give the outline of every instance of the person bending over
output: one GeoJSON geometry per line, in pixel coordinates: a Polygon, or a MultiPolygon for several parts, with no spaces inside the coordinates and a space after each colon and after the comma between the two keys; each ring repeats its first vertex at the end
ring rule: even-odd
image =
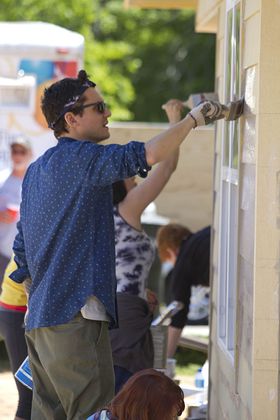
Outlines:
{"type": "Polygon", "coordinates": [[[189,229],[182,225],[171,223],[160,228],[157,232],[156,240],[157,244],[159,257],[162,262],[169,262],[174,266],[171,276],[171,294],[172,300],[176,300],[184,303],[184,308],[172,317],[171,323],[168,329],[168,334],[167,357],[173,357],[175,352],[183,329],[186,323],[186,319],[189,311],[191,292],[191,287],[200,285],[209,286],[210,245],[210,236],[211,230],[210,225],[195,233],[191,233],[189,229]]]}

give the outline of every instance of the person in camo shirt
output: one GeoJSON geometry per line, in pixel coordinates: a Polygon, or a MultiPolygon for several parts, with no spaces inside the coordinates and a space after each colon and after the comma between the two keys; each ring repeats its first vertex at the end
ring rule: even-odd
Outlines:
{"type": "MultiPolygon", "coordinates": [[[[118,328],[110,331],[115,375],[115,392],[117,393],[129,377],[134,373],[142,369],[153,367],[153,361],[154,357],[153,344],[150,328],[154,310],[157,305],[157,299],[155,294],[146,288],[149,272],[155,256],[155,250],[152,240],[144,231],[141,224],[141,217],[144,210],[160,193],[169,180],[177,165],[179,154],[178,148],[168,158],[159,163],[144,181],[137,183],[135,177],[113,183],[113,192],[115,235],[118,318],[119,323],[118,328]]],[[[177,123],[181,118],[181,113],[184,107],[182,101],[172,99],[163,105],[171,125],[177,123]]]]}

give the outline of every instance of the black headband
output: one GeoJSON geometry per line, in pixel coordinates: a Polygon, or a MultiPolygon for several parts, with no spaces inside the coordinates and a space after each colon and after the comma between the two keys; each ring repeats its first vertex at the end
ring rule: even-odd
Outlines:
{"type": "Polygon", "coordinates": [[[56,120],[48,125],[48,127],[54,130],[57,123],[61,117],[62,117],[73,108],[80,98],[87,88],[91,87],[95,87],[96,85],[95,83],[89,80],[86,80],[80,87],[77,91],[76,95],[71,97],[68,101],[64,106],[62,111],[56,119],[56,120]]]}

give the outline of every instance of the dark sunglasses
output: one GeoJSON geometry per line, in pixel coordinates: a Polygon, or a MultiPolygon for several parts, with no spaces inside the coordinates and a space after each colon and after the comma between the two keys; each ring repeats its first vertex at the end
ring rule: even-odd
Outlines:
{"type": "Polygon", "coordinates": [[[90,103],[88,104],[71,107],[67,106],[54,122],[49,124],[49,128],[53,129],[54,131],[55,127],[55,126],[60,119],[61,118],[68,112],[74,111],[79,112],[84,109],[88,107],[92,107],[97,109],[97,110],[100,114],[104,114],[106,110],[108,108],[107,104],[103,101],[98,101],[100,102],[90,103]]]}
{"type": "Polygon", "coordinates": [[[104,114],[106,110],[107,108],[108,110],[107,104],[103,101],[98,101],[100,102],[91,103],[79,106],[78,109],[79,110],[81,110],[90,107],[96,108],[99,113],[104,114]]]}

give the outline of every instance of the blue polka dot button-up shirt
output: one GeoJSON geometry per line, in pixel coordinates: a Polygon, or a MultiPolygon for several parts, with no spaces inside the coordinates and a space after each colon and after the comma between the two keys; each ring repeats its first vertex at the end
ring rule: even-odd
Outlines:
{"type": "Polygon", "coordinates": [[[79,141],[69,138],[61,138],[57,145],[49,150],[29,167],[22,185],[22,199],[18,229],[13,248],[18,269],[11,274],[11,278],[18,283],[23,282],[27,277],[31,277],[32,281],[29,298],[29,312],[26,326],[27,330],[66,323],[73,318],[85,303],[88,296],[94,295],[103,303],[114,324],[116,320],[115,295],[116,286],[115,271],[114,227],[112,197],[112,182],[139,174],[144,176],[150,168],[146,161],[144,144],[139,142],[131,142],[123,146],[114,144],[106,146],[85,141],[79,141]]]}

